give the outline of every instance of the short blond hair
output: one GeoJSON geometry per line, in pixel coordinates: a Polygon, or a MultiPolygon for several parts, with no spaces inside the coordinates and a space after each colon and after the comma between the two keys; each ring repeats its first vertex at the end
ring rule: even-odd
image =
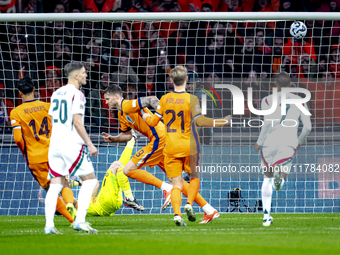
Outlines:
{"type": "Polygon", "coordinates": [[[183,66],[177,66],[171,70],[169,74],[170,78],[172,79],[175,86],[181,86],[185,83],[187,75],[187,68],[183,66]]]}

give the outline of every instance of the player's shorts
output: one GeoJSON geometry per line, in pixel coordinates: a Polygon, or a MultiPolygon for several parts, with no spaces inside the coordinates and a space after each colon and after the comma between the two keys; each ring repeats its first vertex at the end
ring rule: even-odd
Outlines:
{"type": "Polygon", "coordinates": [[[83,145],[80,150],[67,149],[67,148],[60,150],[53,149],[53,150],[49,149],[49,172],[48,179],[55,177],[66,176],[84,176],[94,172],[93,166],[86,151],[83,145]]]}
{"type": "Polygon", "coordinates": [[[293,147],[285,146],[266,146],[268,147],[263,147],[261,151],[261,164],[264,171],[271,171],[270,169],[276,165],[280,165],[281,167],[281,171],[286,173],[288,174],[290,170],[294,155],[295,155],[295,150],[293,147]]]}
{"type": "Polygon", "coordinates": [[[163,160],[164,156],[163,152],[165,143],[165,138],[163,139],[154,139],[144,147],[139,150],[131,159],[134,164],[139,168],[148,166],[152,168],[153,167],[157,165],[163,160]]]}
{"type": "Polygon", "coordinates": [[[32,164],[31,164],[28,166],[30,170],[32,175],[34,178],[43,189],[44,187],[44,189],[48,187],[50,182],[48,179],[49,167],[48,162],[42,162],[44,163],[32,164]]]}
{"type": "Polygon", "coordinates": [[[196,166],[200,165],[199,164],[199,160],[200,156],[201,155],[197,154],[181,158],[176,158],[165,156],[164,159],[166,173],[168,178],[172,178],[177,177],[181,175],[184,169],[185,173],[189,174],[194,171],[196,171],[196,166]]]}
{"type": "Polygon", "coordinates": [[[103,180],[102,186],[100,191],[97,197],[91,199],[91,202],[87,212],[88,215],[95,216],[108,216],[112,215],[121,208],[123,199],[122,195],[122,191],[118,184],[117,177],[109,170],[108,170],[103,180]]]}

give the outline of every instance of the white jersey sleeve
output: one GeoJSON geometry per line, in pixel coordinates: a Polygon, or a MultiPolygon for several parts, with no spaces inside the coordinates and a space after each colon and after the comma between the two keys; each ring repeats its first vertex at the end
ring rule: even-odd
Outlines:
{"type": "MultiPolygon", "coordinates": [[[[303,128],[301,132],[299,137],[298,138],[298,144],[301,145],[304,141],[305,139],[309,134],[312,128],[310,117],[311,116],[309,116],[302,114],[301,113],[300,119],[303,125],[303,128]]],[[[308,110],[307,104],[303,106],[308,110]]]]}
{"type": "MultiPolygon", "coordinates": [[[[270,133],[271,126],[271,122],[270,121],[266,121],[268,120],[268,116],[266,114],[264,118],[264,123],[261,129],[261,131],[258,139],[257,142],[258,145],[263,145],[264,142],[266,138],[268,133],[270,133]]],[[[261,104],[261,110],[268,110],[270,107],[268,100],[268,97],[266,97],[262,99],[261,104]]]]}
{"type": "Polygon", "coordinates": [[[77,90],[79,91],[75,91],[74,98],[73,97],[72,112],[72,117],[75,114],[79,114],[84,115],[85,113],[85,98],[84,94],[81,91],[77,90]]]}

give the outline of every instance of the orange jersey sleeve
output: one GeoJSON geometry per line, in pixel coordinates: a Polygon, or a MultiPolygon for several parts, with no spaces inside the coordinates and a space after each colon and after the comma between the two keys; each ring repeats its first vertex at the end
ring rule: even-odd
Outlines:
{"type": "Polygon", "coordinates": [[[190,96],[190,106],[191,124],[190,129],[191,127],[190,134],[190,154],[192,155],[199,154],[200,152],[200,142],[199,137],[195,123],[196,120],[201,116],[203,116],[201,112],[200,104],[198,99],[197,96],[191,95],[190,96]]]}
{"type": "Polygon", "coordinates": [[[145,120],[148,125],[152,127],[155,127],[159,122],[163,116],[163,108],[164,110],[163,102],[165,101],[162,99],[166,97],[162,96],[162,98],[160,100],[156,111],[155,114],[151,115],[151,116],[146,118],[145,120]]]}
{"type": "Polygon", "coordinates": [[[15,142],[22,153],[24,154],[25,150],[25,145],[24,140],[22,135],[21,124],[20,119],[18,115],[18,111],[14,109],[14,110],[11,111],[10,116],[11,124],[13,129],[13,133],[15,142]]]}
{"type": "Polygon", "coordinates": [[[37,100],[26,102],[15,108],[11,113],[11,122],[13,129],[15,137],[16,142],[19,141],[18,146],[23,152],[25,156],[27,164],[35,164],[39,163],[48,162],[48,150],[50,142],[51,128],[51,118],[48,112],[50,105],[49,103],[45,103],[37,100]],[[21,130],[22,142],[18,137],[19,133],[16,131],[20,129],[21,130]]]}
{"type": "Polygon", "coordinates": [[[149,138],[150,141],[156,138],[160,139],[165,136],[164,128],[164,124],[161,122],[159,123],[154,127],[149,126],[143,119],[142,116],[145,113],[149,113],[153,117],[153,113],[147,108],[143,108],[136,113],[130,113],[128,114],[122,111],[119,111],[118,117],[121,124],[121,131],[124,132],[128,131],[131,129],[133,129],[139,132],[145,136],[149,138]]]}
{"type": "Polygon", "coordinates": [[[140,98],[137,99],[131,100],[129,100],[123,99],[121,104],[122,110],[123,112],[127,114],[132,113],[137,113],[141,110],[140,105],[141,105],[140,98]]]}
{"type": "Polygon", "coordinates": [[[202,115],[201,112],[201,110],[198,98],[196,97],[198,96],[195,96],[191,95],[190,100],[190,107],[191,117],[193,120],[193,121],[198,117],[201,115],[202,115]]]}

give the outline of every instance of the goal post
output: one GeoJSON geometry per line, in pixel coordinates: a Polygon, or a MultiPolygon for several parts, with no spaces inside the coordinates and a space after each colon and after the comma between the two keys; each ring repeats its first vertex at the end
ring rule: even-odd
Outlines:
{"type": "Polygon", "coordinates": [[[162,21],[185,20],[209,20],[216,21],[229,20],[248,21],[264,20],[268,21],[283,20],[337,20],[339,16],[339,12],[262,12],[248,12],[244,13],[234,12],[216,12],[194,13],[178,13],[174,12],[168,13],[160,13],[154,12],[156,13],[43,13],[39,14],[35,13],[28,14],[24,13],[20,14],[9,14],[1,15],[0,22],[13,22],[36,21],[113,21],[162,21]]]}
{"type": "MultiPolygon", "coordinates": [[[[63,69],[64,65],[73,60],[83,61],[88,73],[88,83],[83,89],[87,99],[85,125],[95,146],[99,147],[99,156],[91,159],[100,182],[111,163],[118,160],[125,144],[106,144],[100,136],[102,131],[115,135],[119,133],[119,124],[116,111],[109,111],[101,92],[111,81],[123,87],[124,97],[132,99],[138,96],[155,95],[159,97],[172,90],[167,73],[176,65],[185,65],[189,71],[190,91],[199,97],[208,117],[220,118],[232,113],[234,103],[231,91],[224,85],[233,85],[240,89],[244,96],[245,115],[233,115],[233,127],[199,129],[202,151],[201,181],[200,194],[220,212],[233,211],[237,206],[232,198],[234,189],[240,187],[243,200],[239,205],[241,211],[246,212],[248,206],[253,212],[261,198],[263,174],[259,167],[262,156],[253,149],[259,134],[262,118],[252,113],[247,104],[247,88],[252,87],[252,103],[254,108],[259,109],[262,97],[270,94],[276,72],[283,70],[292,76],[292,86],[310,89],[312,96],[308,106],[311,111],[313,129],[301,148],[296,151],[292,169],[282,190],[273,194],[273,212],[296,213],[340,212],[340,109],[337,103],[340,99],[340,41],[334,25],[340,13],[263,13],[132,13],[0,14],[0,211],[0,215],[43,215],[45,193],[33,178],[20,151],[14,142],[9,117],[11,109],[22,103],[17,91],[17,83],[20,77],[30,76],[37,85],[36,98],[48,102],[52,92],[67,82],[63,69]],[[294,41],[289,33],[289,26],[294,20],[305,21],[308,31],[304,41],[294,41]]],[[[130,179],[133,194],[146,209],[144,213],[171,213],[173,209],[161,210],[163,199],[161,191],[130,179]]],[[[168,180],[159,167],[145,169],[163,181],[168,180]]],[[[134,154],[149,141],[141,135],[134,149],[134,154]]],[[[130,214],[139,213],[123,206],[116,214],[130,214]]],[[[195,203],[195,211],[202,212],[195,203]]],[[[74,192],[77,197],[78,189],[74,187],[74,192]]]]}

